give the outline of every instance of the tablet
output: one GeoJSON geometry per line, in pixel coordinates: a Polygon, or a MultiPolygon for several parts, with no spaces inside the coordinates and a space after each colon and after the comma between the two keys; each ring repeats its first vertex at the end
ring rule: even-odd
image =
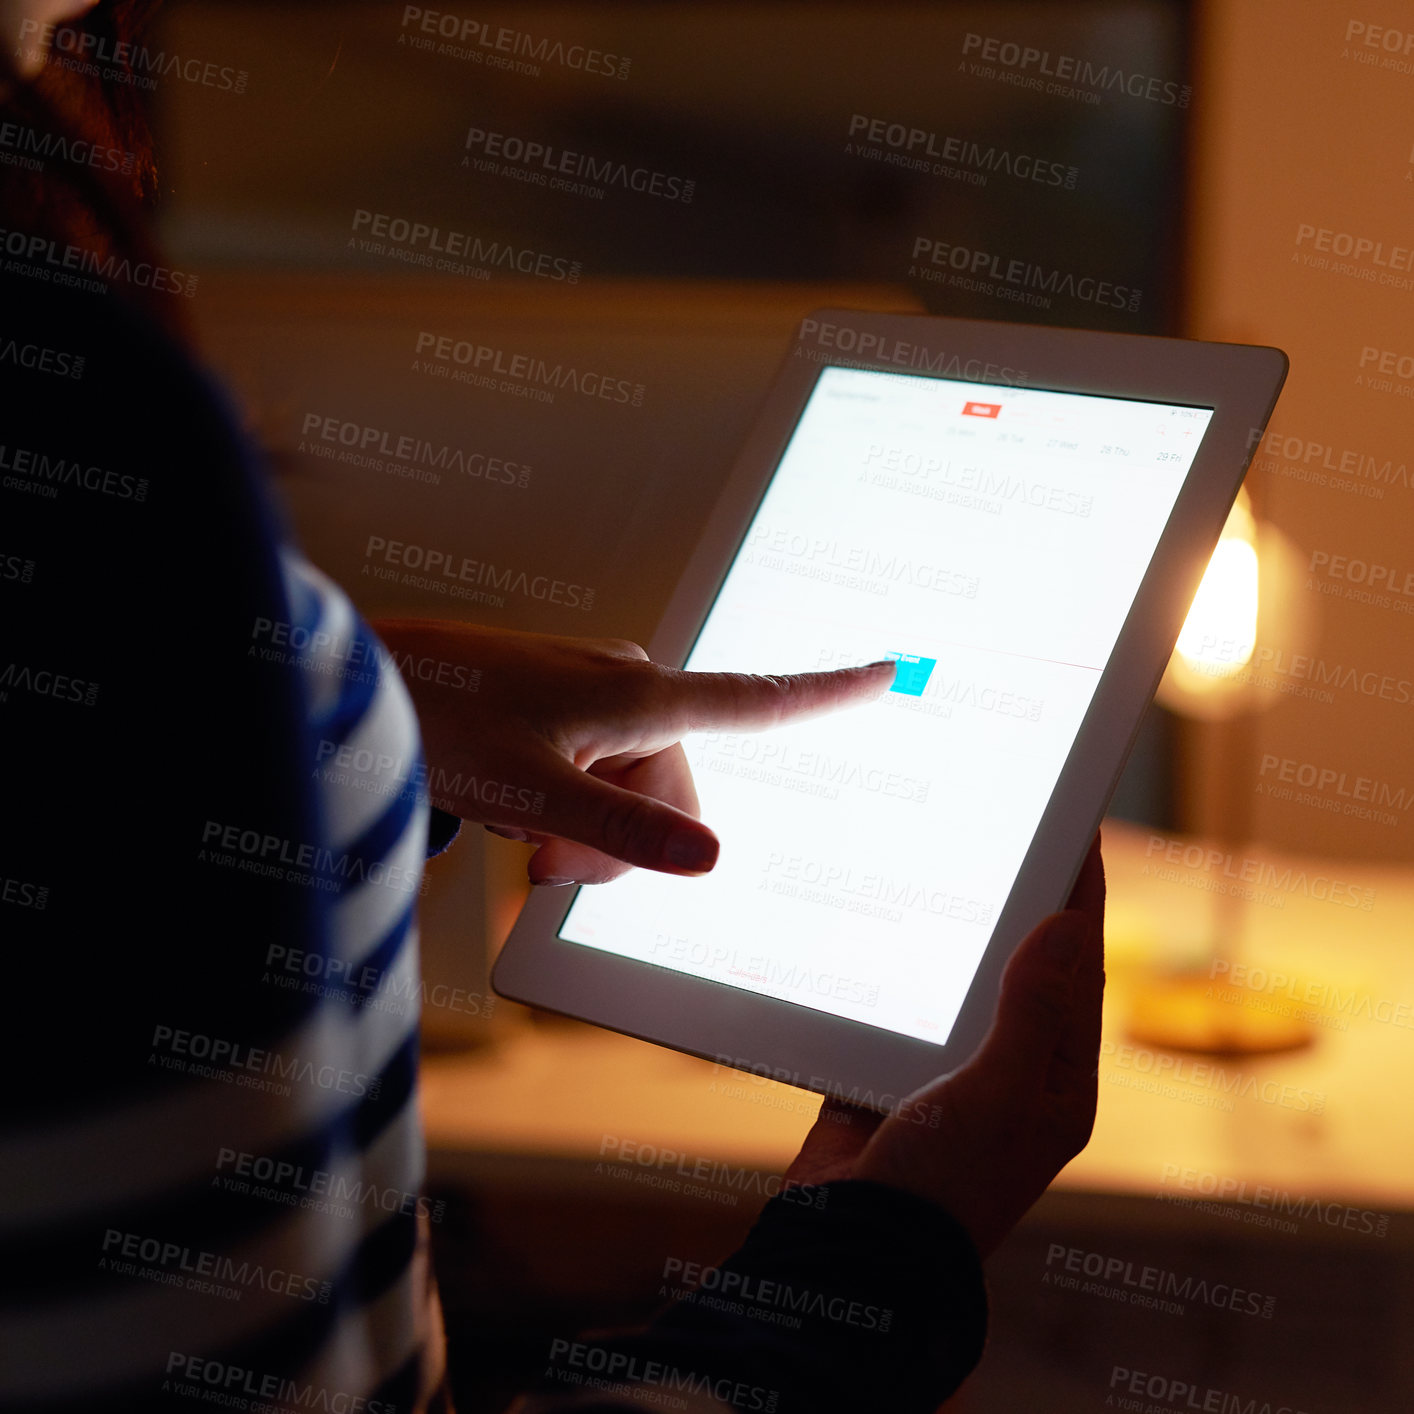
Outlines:
{"type": "Polygon", "coordinates": [[[692,734],[685,741],[705,820],[722,842],[717,867],[699,879],[636,870],[606,885],[533,891],[492,974],[501,995],[881,1111],[971,1056],[992,1022],[1001,971],[1020,939],[1067,900],[1286,374],[1286,356],[1267,348],[976,321],[824,310],[806,319],[650,646],[650,658],[690,669],[785,673],[896,659],[893,687],[873,702],[764,732],[692,734]]]}

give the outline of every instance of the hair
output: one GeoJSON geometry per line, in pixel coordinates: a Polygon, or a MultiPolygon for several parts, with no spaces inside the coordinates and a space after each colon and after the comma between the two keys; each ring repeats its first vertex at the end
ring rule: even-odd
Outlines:
{"type": "MultiPolygon", "coordinates": [[[[158,184],[148,101],[130,61],[162,0],[102,0],[92,11],[55,27],[54,50],[36,76],[23,76],[13,68],[8,50],[0,47],[0,117],[62,143],[66,153],[77,140],[124,153],[125,172],[55,157],[46,158],[41,172],[16,164],[0,165],[0,209],[7,225],[91,250],[102,259],[112,255],[157,263],[147,215],[156,203],[158,184]],[[66,61],[67,52],[104,54],[102,65],[66,61]]],[[[172,296],[126,285],[118,291],[178,337],[185,331],[172,296]]]]}

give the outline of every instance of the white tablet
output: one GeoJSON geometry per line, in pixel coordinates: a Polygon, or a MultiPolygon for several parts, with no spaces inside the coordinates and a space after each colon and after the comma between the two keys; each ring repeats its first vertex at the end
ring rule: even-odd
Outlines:
{"type": "Polygon", "coordinates": [[[690,669],[784,673],[898,659],[894,686],[873,703],[761,733],[691,735],[686,741],[704,819],[722,841],[717,867],[699,879],[635,870],[606,885],[533,892],[493,972],[499,993],[732,1066],[886,1111],[913,1089],[968,1059],[991,1024],[1002,966],[1028,930],[1067,899],[1284,379],[1288,361],[1278,349],[974,321],[825,310],[806,320],[651,645],[651,658],[690,669]]]}

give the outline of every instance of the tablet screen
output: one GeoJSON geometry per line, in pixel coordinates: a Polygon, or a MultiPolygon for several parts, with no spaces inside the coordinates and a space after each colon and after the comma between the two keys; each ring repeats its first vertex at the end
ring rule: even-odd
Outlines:
{"type": "Polygon", "coordinates": [[[685,665],[689,669],[785,673],[897,658],[895,685],[876,702],[761,733],[698,733],[685,740],[704,819],[722,841],[713,873],[693,880],[638,869],[606,885],[581,888],[560,929],[560,938],[940,1044],[948,1038],[1209,421],[1212,409],[838,367],[824,367],[685,665]]]}

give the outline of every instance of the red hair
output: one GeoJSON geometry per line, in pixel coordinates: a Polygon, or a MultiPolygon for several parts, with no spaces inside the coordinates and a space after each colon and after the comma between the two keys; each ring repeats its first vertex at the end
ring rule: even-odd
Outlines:
{"type": "MultiPolygon", "coordinates": [[[[110,171],[81,162],[47,158],[40,172],[16,164],[0,166],[0,207],[7,226],[87,248],[104,257],[115,254],[157,264],[146,215],[157,197],[157,173],[146,94],[127,61],[106,60],[99,73],[85,72],[88,67],[48,61],[36,76],[23,76],[11,68],[9,54],[0,48],[0,65],[10,70],[0,91],[0,116],[38,134],[51,136],[69,145],[79,140],[124,154],[126,171],[110,171]]],[[[56,51],[82,53],[96,48],[106,54],[127,56],[141,41],[161,0],[104,0],[87,13],[56,28],[53,38],[56,51]]],[[[180,335],[183,326],[171,296],[140,289],[115,286],[115,291],[141,305],[172,332],[180,335]]]]}

